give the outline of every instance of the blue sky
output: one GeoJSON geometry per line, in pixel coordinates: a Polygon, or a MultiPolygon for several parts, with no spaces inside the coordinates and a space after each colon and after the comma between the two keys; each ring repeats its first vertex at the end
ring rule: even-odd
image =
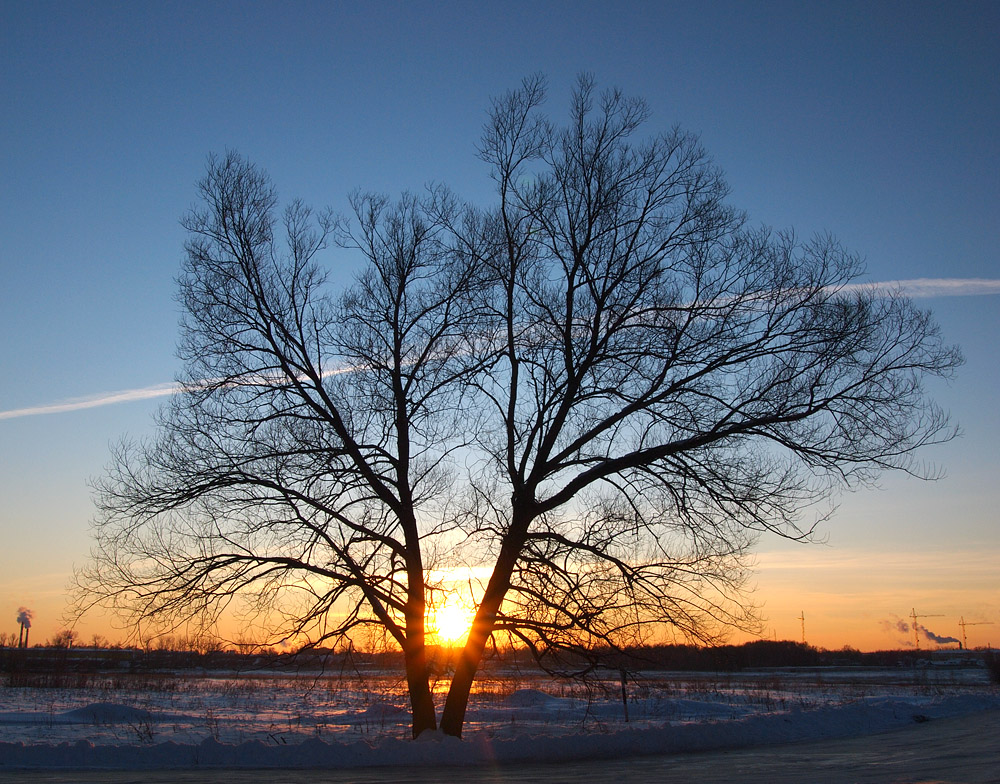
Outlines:
{"type": "MultiPolygon", "coordinates": [[[[490,197],[488,173],[474,154],[489,99],[539,70],[550,79],[549,112],[559,120],[579,71],[648,99],[651,131],[677,124],[697,133],[730,180],[733,201],[756,222],[809,235],[827,230],[868,260],[868,280],[968,280],[959,297],[937,282],[919,302],[935,312],[948,339],[961,345],[968,359],[956,382],[930,389],[964,429],[963,438],[924,455],[948,473],[939,483],[887,477],[882,489],[849,495],[827,528],[829,545],[793,551],[794,570],[784,543],[762,540],[759,594],[777,636],[798,637],[798,613],[804,608],[820,645],[852,644],[891,613],[930,612],[994,621],[1000,643],[1000,575],[970,567],[970,554],[1000,554],[997,408],[1000,308],[1000,6],[995,3],[675,3],[671,2],[341,3],[58,3],[0,1],[0,264],[4,284],[0,292],[0,536],[0,630],[13,629],[18,605],[36,610],[36,641],[58,630],[65,586],[72,568],[86,560],[91,503],[86,480],[102,472],[111,441],[149,433],[158,397],[59,412],[26,413],[30,409],[170,383],[179,367],[174,355],[179,312],[174,296],[184,236],[177,220],[190,205],[208,153],[236,149],[269,170],[283,196],[345,211],[347,193],[357,187],[395,193],[438,181],[481,203],[490,197]],[[884,587],[841,565],[882,556],[884,587]],[[928,564],[950,563],[946,577],[928,564]]],[[[357,259],[332,251],[333,278],[348,281],[357,259]]]]}

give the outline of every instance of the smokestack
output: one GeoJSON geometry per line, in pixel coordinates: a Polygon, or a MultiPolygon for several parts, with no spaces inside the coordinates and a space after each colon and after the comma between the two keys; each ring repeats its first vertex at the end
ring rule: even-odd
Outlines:
{"type": "Polygon", "coordinates": [[[18,647],[28,648],[28,640],[33,612],[25,607],[20,607],[18,611],[17,619],[20,629],[19,643],[18,647]]]}

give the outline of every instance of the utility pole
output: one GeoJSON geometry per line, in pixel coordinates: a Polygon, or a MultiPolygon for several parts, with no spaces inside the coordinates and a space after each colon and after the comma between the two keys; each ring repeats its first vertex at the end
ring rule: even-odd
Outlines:
{"type": "Polygon", "coordinates": [[[804,644],[806,643],[805,624],[804,610],[800,612],[799,620],[801,621],[801,629],[802,643],[804,644]]]}
{"type": "Polygon", "coordinates": [[[994,622],[964,622],[964,616],[960,618],[960,622],[959,624],[962,630],[962,646],[963,650],[968,650],[966,631],[965,627],[971,625],[992,625],[994,622]]]}
{"type": "Polygon", "coordinates": [[[912,608],[910,617],[913,621],[913,627],[916,649],[920,649],[919,641],[918,624],[917,618],[935,617],[943,617],[943,614],[923,614],[918,616],[915,612],[915,608],[912,608]]]}

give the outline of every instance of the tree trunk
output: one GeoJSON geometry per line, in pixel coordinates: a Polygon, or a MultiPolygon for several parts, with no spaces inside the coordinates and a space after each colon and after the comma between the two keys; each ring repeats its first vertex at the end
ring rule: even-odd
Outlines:
{"type": "Polygon", "coordinates": [[[504,596],[500,595],[499,600],[488,604],[485,598],[480,605],[470,635],[457,663],[442,715],[441,728],[444,734],[460,737],[471,689],[488,640],[496,621],[496,611],[504,596]]]}
{"type": "Polygon", "coordinates": [[[429,683],[426,650],[425,627],[425,606],[422,580],[418,580],[417,587],[411,587],[405,611],[407,632],[404,653],[408,690],[411,704],[412,726],[412,736],[416,739],[424,730],[435,730],[437,726],[434,705],[429,683]]]}
{"type": "Polygon", "coordinates": [[[426,648],[422,638],[418,646],[415,641],[408,641],[404,652],[408,687],[411,706],[412,724],[412,737],[416,739],[424,730],[435,730],[437,726],[433,698],[429,687],[426,654],[426,648]]]}
{"type": "Polygon", "coordinates": [[[497,613],[510,585],[510,577],[520,549],[520,544],[514,544],[508,539],[503,545],[492,575],[476,614],[470,634],[455,669],[442,715],[441,728],[445,735],[460,737],[471,689],[487,643],[495,626],[497,613]]]}

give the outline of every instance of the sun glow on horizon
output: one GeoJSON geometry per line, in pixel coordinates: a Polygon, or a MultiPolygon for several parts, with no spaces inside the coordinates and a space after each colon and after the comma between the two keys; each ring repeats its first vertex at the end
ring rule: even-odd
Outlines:
{"type": "Polygon", "coordinates": [[[475,615],[475,607],[457,593],[446,594],[441,605],[430,607],[427,618],[429,636],[433,637],[440,645],[455,646],[464,642],[471,628],[475,615]]]}

